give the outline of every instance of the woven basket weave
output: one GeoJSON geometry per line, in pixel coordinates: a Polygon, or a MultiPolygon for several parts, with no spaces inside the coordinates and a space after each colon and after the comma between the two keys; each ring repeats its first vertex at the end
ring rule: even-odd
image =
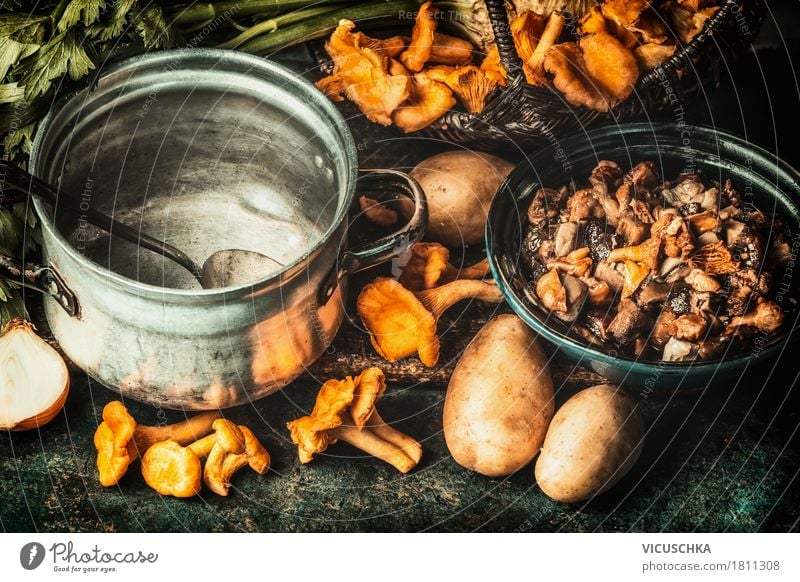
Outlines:
{"type": "MultiPolygon", "coordinates": [[[[482,113],[471,114],[459,109],[452,109],[432,124],[413,135],[469,145],[483,149],[526,145],[554,141],[559,137],[594,124],[641,119],[670,109],[681,116],[683,105],[693,97],[703,94],[718,81],[720,64],[726,65],[748,49],[757,31],[764,13],[763,0],[723,0],[717,13],[705,23],[703,30],[691,41],[658,67],[641,76],[631,96],[607,114],[569,104],[560,92],[552,88],[532,86],[526,83],[520,59],[517,55],[511,35],[507,11],[503,0],[485,0],[501,60],[508,77],[508,86],[495,90],[482,113]]],[[[321,72],[329,72],[331,63],[321,44],[316,42],[311,48],[316,58],[323,66],[321,72]]]]}
{"type": "Polygon", "coordinates": [[[504,142],[513,142],[517,145],[552,140],[557,136],[600,122],[624,121],[670,109],[680,113],[683,102],[703,92],[717,82],[720,61],[733,59],[747,50],[761,22],[764,7],[761,0],[724,0],[716,14],[706,22],[702,31],[691,41],[658,67],[641,76],[631,97],[606,114],[568,104],[561,93],[554,89],[531,86],[526,83],[521,62],[515,51],[504,0],[486,0],[486,6],[489,13],[502,63],[508,75],[509,85],[496,92],[481,114],[473,115],[457,110],[450,111],[422,132],[428,136],[449,141],[488,146],[504,142]]]}

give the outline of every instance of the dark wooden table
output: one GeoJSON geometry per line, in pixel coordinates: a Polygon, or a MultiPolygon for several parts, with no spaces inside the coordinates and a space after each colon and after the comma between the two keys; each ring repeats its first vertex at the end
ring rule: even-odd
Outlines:
{"type": "MultiPolygon", "coordinates": [[[[568,506],[552,502],[537,489],[530,467],[507,479],[489,479],[461,468],[449,457],[440,428],[444,390],[457,358],[471,337],[492,314],[508,308],[474,304],[452,309],[440,323],[443,351],[439,365],[424,369],[415,358],[388,365],[374,353],[364,333],[347,322],[328,353],[288,389],[248,406],[226,411],[228,417],[247,425],[263,438],[273,457],[273,469],[264,477],[243,470],[227,499],[206,492],[191,500],[165,499],[146,487],[136,467],[115,488],[103,489],[97,481],[92,436],[104,405],[117,396],[76,370],[72,373],[73,387],[64,413],[40,431],[0,435],[0,529],[7,531],[698,531],[797,531],[798,511],[800,360],[796,353],[785,353],[772,365],[747,372],[738,382],[687,393],[655,392],[640,402],[648,427],[644,454],[632,472],[614,489],[590,502],[568,506]],[[377,459],[367,458],[348,445],[339,443],[309,465],[300,465],[284,423],[310,410],[320,381],[359,371],[370,364],[383,367],[391,385],[382,405],[383,417],[424,444],[424,459],[418,468],[404,477],[377,459]]],[[[785,48],[764,51],[734,66],[720,88],[688,112],[687,121],[710,123],[748,137],[800,165],[796,144],[797,86],[783,84],[793,77],[785,48]]],[[[364,125],[356,117],[352,122],[364,166],[389,165],[408,168],[427,155],[448,145],[412,139],[364,125]]],[[[559,403],[578,390],[604,379],[572,364],[547,345],[559,403]]],[[[144,422],[158,422],[154,408],[133,404],[133,413],[144,422]]],[[[44,327],[38,302],[30,301],[35,320],[44,327]]],[[[351,287],[356,291],[373,273],[356,279],[351,287]]],[[[303,71],[302,56],[288,62],[303,71]]],[[[795,43],[788,54],[799,55],[795,43]]]]}

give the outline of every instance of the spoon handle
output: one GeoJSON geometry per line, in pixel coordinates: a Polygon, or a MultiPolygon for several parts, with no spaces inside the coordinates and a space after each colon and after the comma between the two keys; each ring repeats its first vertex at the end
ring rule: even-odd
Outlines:
{"type": "Polygon", "coordinates": [[[81,208],[81,201],[22,169],[5,161],[0,161],[0,204],[11,204],[27,200],[29,193],[40,198],[55,208],[59,205],[63,208],[84,216],[89,223],[105,231],[165,257],[185,268],[200,282],[201,278],[201,269],[191,258],[182,251],[171,245],[124,224],[90,207],[86,209],[81,208]]]}

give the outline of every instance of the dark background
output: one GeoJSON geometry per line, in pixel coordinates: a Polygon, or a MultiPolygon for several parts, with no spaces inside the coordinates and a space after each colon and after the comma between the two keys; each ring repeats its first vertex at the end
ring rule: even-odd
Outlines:
{"type": "MultiPolygon", "coordinates": [[[[384,418],[423,443],[425,456],[420,466],[405,477],[375,459],[364,458],[347,445],[338,444],[308,466],[300,466],[283,424],[310,409],[319,383],[308,377],[251,407],[230,410],[228,416],[261,434],[274,459],[273,470],[263,478],[243,470],[228,499],[205,493],[192,500],[164,499],[145,486],[135,465],[118,488],[102,489],[97,482],[92,436],[103,406],[116,395],[76,371],[66,412],[40,431],[0,435],[0,528],[4,531],[556,531],[797,531],[799,526],[800,416],[800,353],[785,353],[772,365],[747,372],[738,382],[689,393],[653,395],[641,404],[650,427],[643,456],[632,472],[613,490],[588,503],[566,506],[550,501],[536,488],[530,468],[507,479],[488,479],[462,469],[448,455],[441,432],[441,409],[447,377],[463,345],[493,310],[473,306],[442,323],[448,330],[441,364],[435,371],[414,368],[414,363],[384,365],[370,348],[364,335],[346,325],[335,342],[335,354],[324,357],[311,371],[322,379],[373,364],[383,366],[391,378],[416,378],[413,384],[394,382],[381,407],[384,418]]],[[[721,68],[719,86],[687,107],[687,121],[723,128],[764,147],[799,168],[800,95],[796,63],[800,57],[800,2],[767,2],[767,14],[753,52],[721,68]]],[[[365,142],[361,161],[393,163],[405,169],[444,145],[404,138],[351,120],[357,140],[365,142]]],[[[553,359],[554,382],[561,402],[578,389],[600,382],[599,377],[573,366],[556,354],[553,359]]],[[[305,73],[315,65],[306,49],[296,49],[277,57],[305,73]]],[[[145,406],[132,407],[135,417],[146,423],[157,423],[156,410],[145,406]]],[[[47,331],[36,299],[30,299],[36,322],[47,331]]]]}

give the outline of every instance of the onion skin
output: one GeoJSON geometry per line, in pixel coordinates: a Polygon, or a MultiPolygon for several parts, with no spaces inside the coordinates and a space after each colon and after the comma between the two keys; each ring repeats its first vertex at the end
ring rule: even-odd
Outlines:
{"type": "Polygon", "coordinates": [[[32,416],[16,422],[10,425],[6,424],[0,424],[0,430],[12,431],[13,432],[37,429],[45,425],[56,417],[64,407],[69,391],[71,382],[69,372],[66,364],[60,354],[36,334],[34,326],[28,322],[22,319],[14,319],[7,324],[0,335],[1,338],[17,329],[21,328],[35,336],[43,345],[48,350],[52,350],[53,356],[57,358],[62,364],[64,368],[65,384],[64,388],[60,396],[51,404],[45,409],[32,416]]]}

